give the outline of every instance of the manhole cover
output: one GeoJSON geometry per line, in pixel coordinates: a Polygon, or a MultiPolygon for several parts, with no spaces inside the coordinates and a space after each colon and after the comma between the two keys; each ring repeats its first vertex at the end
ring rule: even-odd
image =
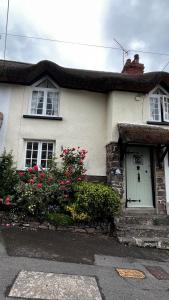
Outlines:
{"type": "Polygon", "coordinates": [[[169,280],[169,275],[162,267],[158,266],[145,266],[145,267],[153,276],[159,280],[169,280]]]}
{"type": "Polygon", "coordinates": [[[51,300],[55,299],[62,300],[71,300],[75,299],[80,300],[102,300],[102,298],[95,278],[93,277],[73,275],[57,274],[51,273],[35,272],[21,271],[17,277],[11,290],[8,297],[13,297],[31,299],[42,299],[51,300]]]}
{"type": "Polygon", "coordinates": [[[116,268],[116,270],[121,277],[126,278],[132,278],[139,279],[143,279],[145,278],[145,274],[142,272],[138,270],[132,269],[124,269],[116,268]]]}

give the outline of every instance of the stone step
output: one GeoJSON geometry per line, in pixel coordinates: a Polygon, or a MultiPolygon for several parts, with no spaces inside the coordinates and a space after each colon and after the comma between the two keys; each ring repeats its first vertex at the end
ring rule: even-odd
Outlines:
{"type": "Polygon", "coordinates": [[[144,237],[147,238],[156,237],[158,238],[159,236],[165,238],[169,238],[169,226],[162,226],[144,225],[137,225],[131,226],[133,225],[119,226],[119,224],[116,228],[117,234],[117,236],[124,237],[135,237],[135,236],[140,238],[144,237]]]}
{"type": "Polygon", "coordinates": [[[121,217],[115,218],[115,225],[118,226],[125,226],[126,224],[129,225],[145,225],[152,226],[150,225],[158,226],[162,225],[169,226],[169,216],[161,216],[145,214],[146,215],[126,215],[121,217]]]}
{"type": "Polygon", "coordinates": [[[118,237],[118,241],[121,243],[123,243],[130,246],[147,247],[149,247],[161,249],[169,249],[169,238],[157,237],[159,238],[148,238],[142,237],[144,238],[136,237],[118,237]]]}

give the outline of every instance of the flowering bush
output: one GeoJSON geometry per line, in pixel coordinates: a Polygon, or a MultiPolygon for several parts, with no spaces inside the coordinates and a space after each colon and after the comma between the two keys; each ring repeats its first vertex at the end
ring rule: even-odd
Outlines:
{"type": "Polygon", "coordinates": [[[84,161],[86,157],[87,151],[83,149],[73,147],[64,149],[61,153],[61,167],[57,166],[55,159],[51,161],[49,169],[41,169],[37,166],[28,169],[17,173],[15,168],[13,168],[12,163],[13,163],[11,154],[4,157],[0,163],[0,203],[4,204],[6,208],[10,208],[12,202],[14,206],[14,210],[22,219],[26,216],[41,220],[45,219],[58,226],[60,224],[71,224],[71,220],[78,222],[106,221],[110,222],[114,215],[119,213],[120,209],[120,200],[118,195],[112,188],[105,185],[85,182],[86,170],[84,167],[84,161]]]}
{"type": "Polygon", "coordinates": [[[63,150],[61,154],[62,164],[59,169],[55,161],[52,162],[50,167],[47,171],[42,169],[38,170],[38,166],[34,166],[33,168],[28,168],[24,173],[23,171],[19,172],[20,180],[16,187],[17,197],[16,202],[17,206],[26,214],[32,215],[38,218],[43,218],[48,211],[55,211],[59,209],[60,211],[64,211],[65,204],[73,197],[73,186],[74,184],[83,180],[85,176],[86,171],[84,167],[84,161],[87,151],[83,149],[68,148],[63,150]]]}
{"type": "Polygon", "coordinates": [[[5,151],[0,158],[0,203],[9,206],[15,197],[15,186],[17,183],[19,179],[16,169],[14,166],[12,154],[11,153],[7,154],[5,151]]]}

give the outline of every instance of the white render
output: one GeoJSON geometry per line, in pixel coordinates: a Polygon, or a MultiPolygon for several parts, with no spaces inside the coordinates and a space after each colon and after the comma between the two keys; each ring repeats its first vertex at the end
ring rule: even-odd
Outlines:
{"type": "Polygon", "coordinates": [[[3,120],[2,125],[0,129],[0,155],[1,155],[5,148],[5,142],[7,131],[8,117],[9,113],[10,97],[10,86],[2,84],[0,84],[0,112],[4,113],[3,114],[3,120]]]}
{"type": "Polygon", "coordinates": [[[164,161],[165,171],[165,178],[166,194],[166,203],[167,213],[169,216],[169,160],[168,153],[165,157],[164,161]]]}
{"type": "Polygon", "coordinates": [[[62,147],[75,147],[79,146],[88,150],[88,156],[86,162],[86,166],[88,175],[92,175],[105,176],[106,174],[106,109],[106,95],[99,93],[66,89],[60,89],[60,112],[59,116],[63,117],[62,121],[55,120],[33,119],[29,119],[23,118],[23,115],[29,113],[29,104],[31,99],[32,87],[13,85],[11,89],[11,101],[8,126],[6,137],[6,148],[8,151],[13,150],[14,159],[17,163],[18,169],[24,169],[25,149],[25,145],[24,141],[29,139],[34,140],[50,140],[55,142],[55,153],[58,158],[62,147]]]}
{"type": "Polygon", "coordinates": [[[112,114],[110,117],[110,113],[109,111],[108,120],[109,126],[110,126],[111,123],[111,131],[108,127],[108,136],[110,140],[110,137],[112,141],[117,142],[119,137],[118,132],[117,124],[120,123],[146,124],[150,120],[149,113],[149,106],[148,95],[146,95],[135,93],[129,92],[115,91],[110,93],[109,98],[109,106],[111,109],[112,114]]]}
{"type": "Polygon", "coordinates": [[[29,86],[0,84],[0,109],[4,114],[4,121],[0,133],[0,150],[6,148],[7,151],[13,151],[14,159],[16,161],[18,169],[23,169],[25,160],[25,140],[34,140],[41,141],[46,140],[55,142],[55,151],[56,157],[59,157],[62,147],[75,147],[79,146],[88,150],[88,154],[86,162],[86,166],[88,175],[106,176],[106,144],[112,142],[117,142],[119,138],[117,124],[120,123],[146,124],[150,120],[149,95],[141,94],[133,92],[119,91],[114,91],[108,94],[79,90],[60,88],[60,95],[59,116],[63,117],[62,121],[55,120],[33,119],[22,118],[24,114],[29,114],[32,91],[33,87],[29,86]]]}

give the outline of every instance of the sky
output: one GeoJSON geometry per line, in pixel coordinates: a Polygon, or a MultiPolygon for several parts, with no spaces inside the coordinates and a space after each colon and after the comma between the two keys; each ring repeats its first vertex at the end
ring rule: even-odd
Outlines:
{"type": "MultiPolygon", "coordinates": [[[[115,39],[120,43],[127,52],[124,59],[133,58],[134,54],[138,53],[140,57],[140,62],[145,64],[145,72],[165,70],[169,72],[169,38],[168,32],[169,24],[169,0],[46,0],[10,0],[8,26],[8,34],[31,36],[45,39],[49,39],[75,43],[75,44],[12,36],[7,36],[6,59],[11,60],[33,63],[47,59],[53,61],[61,66],[73,68],[117,72],[121,72],[123,65],[123,53],[119,46],[114,40],[115,39]],[[139,52],[139,51],[164,53],[168,55],[163,55],[139,52]],[[92,45],[99,45],[104,47],[96,47],[84,45],[78,45],[78,43],[92,45]],[[113,47],[114,49],[105,47],[113,47]]],[[[0,0],[0,58],[3,59],[4,53],[4,35],[6,23],[7,0],[0,0]]]]}

